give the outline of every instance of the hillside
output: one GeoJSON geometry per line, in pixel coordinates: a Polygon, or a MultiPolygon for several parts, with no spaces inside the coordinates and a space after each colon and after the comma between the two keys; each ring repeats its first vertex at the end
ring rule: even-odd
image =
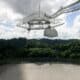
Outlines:
{"type": "Polygon", "coordinates": [[[26,61],[43,61],[41,62],[45,61],[44,62],[48,61],[52,61],[55,62],[53,61],[66,62],[70,62],[79,63],[80,61],[80,40],[52,40],[46,39],[34,40],[36,39],[29,40],[22,38],[17,39],[5,40],[1,39],[0,42],[0,63],[11,63],[13,60],[13,62],[18,61],[16,62],[20,61],[20,62],[24,61],[28,62],[26,61]]]}

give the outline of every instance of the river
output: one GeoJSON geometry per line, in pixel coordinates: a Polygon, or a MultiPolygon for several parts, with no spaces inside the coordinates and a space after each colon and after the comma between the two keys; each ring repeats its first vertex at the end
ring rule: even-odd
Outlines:
{"type": "Polygon", "coordinates": [[[25,64],[21,63],[23,64],[13,64],[9,65],[11,64],[8,65],[0,66],[0,80],[80,80],[80,65],[66,64],[50,63],[52,64],[48,63],[41,64],[35,63],[23,63],[25,64]]]}

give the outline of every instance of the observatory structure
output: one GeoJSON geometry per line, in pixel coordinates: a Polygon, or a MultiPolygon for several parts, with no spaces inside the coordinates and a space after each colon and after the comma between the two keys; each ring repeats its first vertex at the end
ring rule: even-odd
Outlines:
{"type": "Polygon", "coordinates": [[[56,31],[55,27],[60,26],[64,24],[64,21],[63,23],[61,19],[57,19],[57,17],[64,13],[68,13],[73,12],[80,10],[80,2],[78,1],[67,6],[64,6],[63,8],[63,6],[57,11],[51,15],[49,15],[45,12],[42,12],[41,9],[41,5],[42,1],[40,0],[39,0],[38,11],[34,12],[29,15],[24,17],[20,22],[20,23],[17,24],[18,27],[24,28],[29,31],[34,30],[44,30],[44,36],[51,37],[57,37],[58,36],[58,32],[56,31]]]}

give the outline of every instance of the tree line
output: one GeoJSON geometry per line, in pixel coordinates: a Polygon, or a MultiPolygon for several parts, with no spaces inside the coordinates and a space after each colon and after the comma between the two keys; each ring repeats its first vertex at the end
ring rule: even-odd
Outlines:
{"type": "Polygon", "coordinates": [[[1,39],[0,42],[0,64],[2,61],[5,62],[8,60],[10,61],[11,60],[21,60],[21,61],[23,60],[28,61],[26,60],[30,58],[30,60],[33,59],[31,60],[38,59],[36,60],[41,59],[39,60],[43,59],[44,59],[44,61],[48,60],[57,61],[61,61],[59,60],[65,61],[63,60],[75,61],[79,62],[80,60],[80,40],[59,40],[55,39],[57,40],[42,39],[38,40],[34,39],[30,40],[23,38],[21,38],[17,39],[5,40],[1,39]]]}

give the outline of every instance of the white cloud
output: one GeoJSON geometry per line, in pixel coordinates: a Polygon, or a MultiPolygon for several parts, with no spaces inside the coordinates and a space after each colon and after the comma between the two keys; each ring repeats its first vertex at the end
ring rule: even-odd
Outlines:
{"type": "Polygon", "coordinates": [[[59,37],[57,38],[66,39],[80,39],[80,15],[79,15],[75,18],[74,23],[71,27],[66,25],[64,25],[60,27],[57,28],[58,34],[59,32],[59,37]]]}
{"type": "Polygon", "coordinates": [[[79,38],[80,40],[80,15],[78,15],[74,21],[74,23],[71,29],[72,30],[72,34],[73,34],[75,38],[79,38]],[[75,34],[74,35],[74,33],[75,33],[75,34]]]}
{"type": "MultiPolygon", "coordinates": [[[[68,5],[77,1],[79,0],[65,0],[66,4],[67,5],[68,5]]],[[[65,6],[65,5],[64,4],[64,6],[65,6]]]]}
{"type": "Polygon", "coordinates": [[[60,7],[65,6],[66,6],[79,0],[43,0],[41,5],[43,10],[49,13],[50,14],[51,14],[57,11],[60,7]]]}
{"type": "Polygon", "coordinates": [[[22,17],[22,15],[18,13],[17,13],[6,3],[2,1],[0,1],[0,19],[5,20],[14,20],[18,18],[22,17]]]}
{"type": "Polygon", "coordinates": [[[43,31],[31,31],[29,32],[24,29],[19,28],[15,27],[9,31],[4,32],[6,31],[2,28],[0,28],[0,38],[6,39],[17,38],[21,37],[31,39],[35,38],[34,39],[38,38],[38,39],[43,37],[43,31]]]}
{"type": "MultiPolygon", "coordinates": [[[[0,1],[0,38],[5,38],[14,37],[14,35],[12,31],[11,30],[12,28],[13,30],[15,25],[16,19],[21,18],[22,18],[22,15],[18,13],[17,13],[6,3],[1,0],[0,1]]],[[[17,30],[15,33],[16,35],[17,30]]]]}
{"type": "Polygon", "coordinates": [[[43,10],[44,10],[48,13],[51,14],[58,10],[65,2],[65,0],[43,0],[41,5],[43,10]]]}

